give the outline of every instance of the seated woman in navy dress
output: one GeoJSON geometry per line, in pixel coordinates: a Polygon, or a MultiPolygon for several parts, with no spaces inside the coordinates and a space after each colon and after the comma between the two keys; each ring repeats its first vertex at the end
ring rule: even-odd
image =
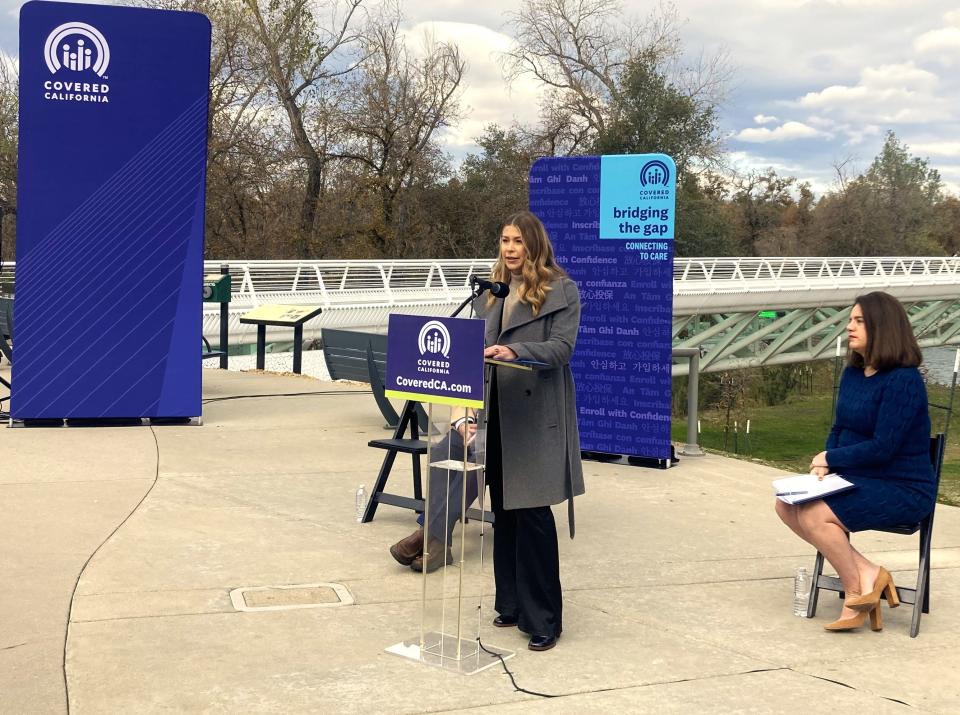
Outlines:
{"type": "Polygon", "coordinates": [[[917,367],[923,358],[903,306],[893,297],[883,292],[873,292],[857,298],[848,322],[848,365],[841,378],[835,421],[827,439],[826,449],[813,458],[810,471],[822,477],[834,471],[855,484],[856,488],[797,506],[776,502],[777,515],[796,533],[819,550],[838,572],[846,594],[840,618],[824,627],[830,630],[849,630],[863,625],[869,613],[873,630],[881,630],[880,597],[885,590],[890,608],[899,605],[891,576],[887,570],[866,558],[849,542],[847,533],[919,521],[932,511],[936,498],[936,481],[929,455],[930,422],[925,385],[917,367]]]}

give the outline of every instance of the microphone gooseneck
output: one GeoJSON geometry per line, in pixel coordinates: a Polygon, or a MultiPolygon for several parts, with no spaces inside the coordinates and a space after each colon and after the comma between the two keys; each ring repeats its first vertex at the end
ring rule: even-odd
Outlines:
{"type": "Polygon", "coordinates": [[[489,291],[494,297],[502,299],[506,297],[510,291],[509,285],[502,282],[494,282],[482,279],[475,275],[470,275],[470,282],[474,287],[475,294],[478,296],[485,291],[489,291]]]}

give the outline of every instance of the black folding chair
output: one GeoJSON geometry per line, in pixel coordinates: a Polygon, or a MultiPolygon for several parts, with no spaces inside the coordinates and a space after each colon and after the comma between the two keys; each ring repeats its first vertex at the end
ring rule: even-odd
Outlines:
{"type": "MultiPolygon", "coordinates": [[[[901,603],[913,606],[910,636],[915,638],[918,634],[921,615],[929,612],[930,563],[932,533],[936,502],[930,514],[918,522],[899,524],[886,528],[875,530],[891,533],[910,535],[919,532],[919,561],[917,581],[915,588],[897,586],[897,593],[901,603]]],[[[823,575],[824,556],[817,551],[812,580],[813,584],[808,602],[807,617],[812,618],[816,613],[819,589],[837,591],[841,599],[845,596],[840,578],[823,575]]],[[[946,442],[945,434],[941,433],[930,438],[930,456],[938,488],[943,461],[946,442]]]]}

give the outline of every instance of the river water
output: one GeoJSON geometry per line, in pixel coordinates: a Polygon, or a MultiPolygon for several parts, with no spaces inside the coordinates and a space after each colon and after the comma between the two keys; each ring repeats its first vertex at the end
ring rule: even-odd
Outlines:
{"type": "Polygon", "coordinates": [[[932,382],[949,386],[952,382],[954,366],[958,349],[957,347],[923,348],[924,363],[928,366],[928,380],[932,382]]]}

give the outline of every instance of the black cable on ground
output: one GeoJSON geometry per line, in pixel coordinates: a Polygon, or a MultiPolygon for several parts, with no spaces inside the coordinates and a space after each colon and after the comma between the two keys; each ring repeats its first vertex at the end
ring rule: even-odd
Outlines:
{"type": "Polygon", "coordinates": [[[67,674],[67,649],[69,638],[73,607],[77,588],[85,570],[88,565],[101,549],[137,511],[154,489],[158,481],[160,460],[159,445],[156,433],[151,425],[150,430],[155,444],[156,460],[154,479],[147,491],[127,515],[123,519],[97,547],[85,561],[79,571],[70,596],[67,625],[64,640],[62,670],[67,714],[69,715],[70,709],[69,684],[67,674]]]}
{"type": "Polygon", "coordinates": [[[351,390],[347,391],[341,390],[336,391],[332,390],[330,391],[300,392],[296,393],[251,394],[249,395],[236,395],[214,398],[209,398],[202,401],[202,404],[207,404],[215,402],[243,399],[248,399],[270,397],[293,397],[302,396],[325,395],[362,394],[372,394],[372,390],[351,390]]]}
{"type": "Polygon", "coordinates": [[[502,655],[486,648],[478,636],[477,640],[479,647],[485,652],[491,655],[495,655],[500,661],[504,671],[510,679],[515,691],[540,697],[549,698],[561,697],[560,695],[552,694],[547,694],[529,690],[520,687],[517,683],[513,674],[507,666],[505,660],[502,655]]]}

